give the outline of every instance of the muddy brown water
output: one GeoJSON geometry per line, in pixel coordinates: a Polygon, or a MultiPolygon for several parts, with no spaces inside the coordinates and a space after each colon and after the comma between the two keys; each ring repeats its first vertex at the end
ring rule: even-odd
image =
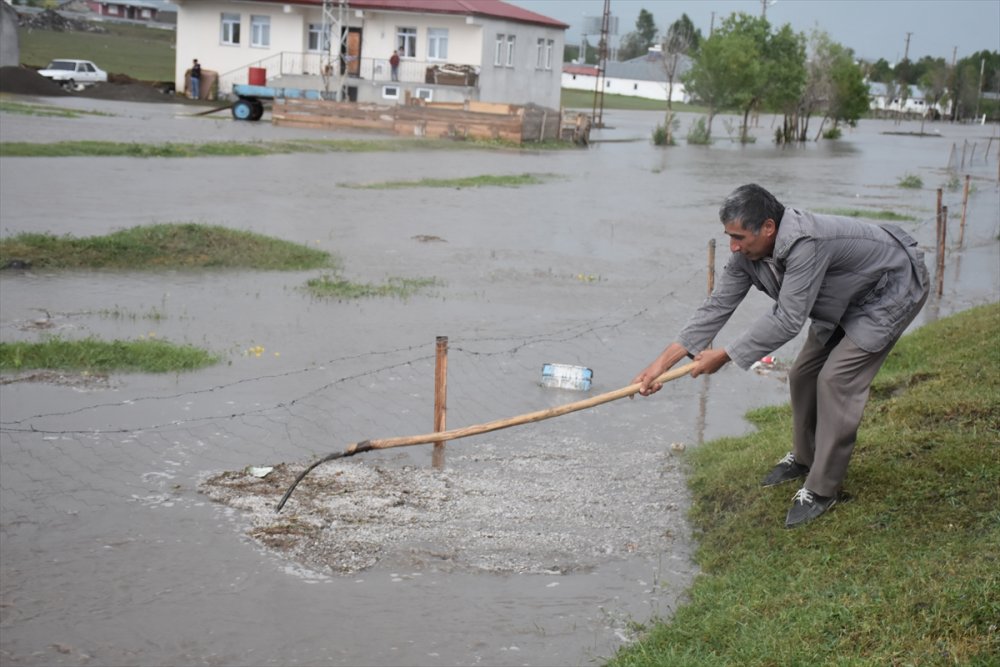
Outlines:
{"type": "MultiPolygon", "coordinates": [[[[727,248],[715,215],[720,200],[733,186],[752,180],[767,185],[789,205],[811,208],[889,209],[918,219],[902,223],[933,256],[935,189],[949,182],[948,164],[966,155],[965,172],[975,176],[963,248],[949,251],[943,298],[932,300],[913,326],[998,297],[997,138],[987,159],[982,155],[994,127],[929,124],[937,138],[887,134],[919,130],[919,125],[866,121],[839,141],[782,149],[770,144],[771,118],[762,119],[754,145],[652,147],[648,139],[659,113],[609,111],[591,149],[561,152],[399,152],[186,159],[0,158],[0,233],[101,234],[142,223],[196,221],[261,232],[331,251],[342,258],[344,276],[359,282],[435,276],[441,284],[412,298],[342,302],[311,299],[300,286],[319,272],[84,272],[4,271],[0,276],[0,333],[5,342],[44,336],[157,337],[208,347],[224,362],[196,373],[73,378],[44,377],[0,384],[0,659],[9,665],[574,665],[598,662],[632,637],[635,624],[672,614],[696,574],[682,459],[670,446],[746,432],[745,411],[787,400],[782,377],[727,368],[708,380],[680,379],[653,398],[615,403],[565,417],[449,443],[445,470],[431,470],[429,446],[370,453],[321,469],[284,511],[318,537],[294,554],[270,508],[282,478],[258,480],[242,472],[249,466],[298,466],[354,441],[431,431],[435,336],[449,336],[448,426],[457,428],[577,400],[581,394],[539,387],[543,362],[583,364],[595,370],[594,393],[623,387],[662,348],[706,292],[706,242],[718,239],[720,270],[727,248]],[[521,188],[358,190],[339,184],[525,172],[548,175],[544,185],[521,188]],[[205,482],[222,474],[235,481],[227,504],[211,499],[205,482]],[[899,177],[921,175],[923,190],[896,188],[899,177]]],[[[190,108],[48,97],[41,102],[114,114],[70,119],[3,114],[0,121],[2,141],[51,141],[75,138],[152,142],[346,136],[189,116],[190,108]]],[[[739,330],[767,301],[753,295],[726,330],[739,330]]],[[[944,190],[955,237],[962,190],[944,190]]],[[[793,358],[798,338],[776,353],[780,361],[793,358]]]]}

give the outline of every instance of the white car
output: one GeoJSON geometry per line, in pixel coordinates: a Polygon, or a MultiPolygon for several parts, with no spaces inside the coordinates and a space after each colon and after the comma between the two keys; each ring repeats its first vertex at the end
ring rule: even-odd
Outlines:
{"type": "Polygon", "coordinates": [[[69,59],[58,59],[50,62],[45,69],[39,70],[39,74],[56,82],[71,90],[78,90],[85,86],[106,82],[108,78],[108,73],[98,68],[92,61],[69,59]]]}

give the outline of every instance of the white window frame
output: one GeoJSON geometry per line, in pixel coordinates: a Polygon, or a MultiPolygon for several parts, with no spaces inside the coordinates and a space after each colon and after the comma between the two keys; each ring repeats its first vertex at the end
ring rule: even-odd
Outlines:
{"type": "Polygon", "coordinates": [[[382,99],[389,99],[398,100],[400,96],[400,87],[397,85],[384,85],[382,88],[382,99]]]}
{"type": "Polygon", "coordinates": [[[448,59],[448,51],[449,31],[445,28],[427,28],[427,57],[429,61],[443,61],[448,59]]]}
{"type": "Polygon", "coordinates": [[[514,54],[516,43],[516,35],[507,35],[506,42],[506,58],[505,67],[512,68],[514,67],[514,54]]]}
{"type": "Polygon", "coordinates": [[[544,58],[545,38],[538,38],[536,46],[536,69],[544,69],[544,58]]]}
{"type": "Polygon", "coordinates": [[[307,51],[314,53],[324,53],[329,51],[330,45],[329,30],[324,37],[322,23],[309,23],[307,26],[307,51]],[[313,46],[314,42],[316,46],[313,46]]]}
{"type": "Polygon", "coordinates": [[[237,46],[240,44],[241,20],[241,15],[234,13],[224,13],[221,14],[220,27],[220,43],[224,45],[230,45],[237,46]]]}
{"type": "Polygon", "coordinates": [[[433,89],[419,87],[415,89],[415,97],[424,101],[429,102],[433,102],[433,89]]]}
{"type": "Polygon", "coordinates": [[[546,40],[545,55],[545,64],[544,69],[548,70],[552,70],[553,66],[553,62],[554,40],[549,39],[546,40]]]}
{"type": "Polygon", "coordinates": [[[107,6],[107,14],[110,15],[115,15],[115,16],[119,15],[119,5],[109,3],[107,6]]]}
{"type": "Polygon", "coordinates": [[[398,47],[400,57],[404,57],[415,58],[417,51],[417,29],[414,27],[403,26],[396,29],[396,36],[398,47]]]}
{"type": "Polygon", "coordinates": [[[270,33],[271,17],[266,15],[250,15],[250,22],[251,31],[250,44],[251,48],[270,48],[270,33]]]}
{"type": "Polygon", "coordinates": [[[498,33],[496,37],[495,50],[494,65],[498,67],[502,66],[503,62],[503,50],[506,39],[506,35],[498,33]]]}

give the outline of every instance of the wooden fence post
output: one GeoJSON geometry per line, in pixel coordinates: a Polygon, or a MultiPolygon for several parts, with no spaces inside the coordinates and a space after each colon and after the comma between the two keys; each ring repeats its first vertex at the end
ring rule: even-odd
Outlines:
{"type": "MultiPolygon", "coordinates": [[[[440,432],[446,430],[447,394],[447,360],[448,340],[447,336],[437,336],[436,341],[436,349],[434,405],[434,432],[440,432]]],[[[445,453],[443,441],[434,442],[432,454],[432,466],[436,469],[444,468],[445,453]]]]}
{"type": "Polygon", "coordinates": [[[964,233],[966,222],[967,208],[970,186],[971,176],[967,174],[965,178],[963,197],[963,201],[958,242],[957,245],[961,247],[964,240],[964,233]]]}
{"type": "Polygon", "coordinates": [[[943,293],[943,286],[945,263],[945,253],[947,218],[947,206],[941,208],[941,213],[938,217],[937,236],[937,251],[936,274],[936,295],[940,298],[943,293]]]}

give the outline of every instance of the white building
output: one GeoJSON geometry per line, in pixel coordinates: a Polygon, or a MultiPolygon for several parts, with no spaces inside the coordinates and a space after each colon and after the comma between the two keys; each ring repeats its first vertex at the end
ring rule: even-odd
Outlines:
{"type": "Polygon", "coordinates": [[[177,0],[176,89],[185,90],[185,75],[194,58],[207,70],[218,72],[219,97],[230,95],[234,83],[248,83],[252,67],[257,76],[263,70],[268,85],[343,92],[343,99],[381,103],[404,100],[408,94],[435,101],[480,101],[560,107],[560,66],[567,24],[496,0],[177,0]],[[389,60],[396,49],[402,57],[395,82],[389,60]]]}
{"type": "MultiPolygon", "coordinates": [[[[666,101],[668,92],[668,78],[661,49],[654,47],[646,55],[624,62],[607,62],[604,80],[604,93],[666,101]]],[[[594,91],[597,84],[598,68],[594,65],[585,65],[565,64],[562,73],[562,88],[594,91]]],[[[690,98],[680,81],[681,75],[690,68],[690,61],[687,57],[681,56],[676,69],[671,94],[672,102],[689,102],[690,98]]]]}
{"type": "Polygon", "coordinates": [[[874,111],[889,111],[920,116],[937,114],[943,116],[950,114],[950,104],[943,105],[939,103],[934,105],[928,105],[924,94],[918,86],[912,85],[908,86],[907,95],[904,100],[902,96],[903,91],[897,86],[890,98],[888,84],[877,82],[869,82],[870,109],[874,111]]]}

